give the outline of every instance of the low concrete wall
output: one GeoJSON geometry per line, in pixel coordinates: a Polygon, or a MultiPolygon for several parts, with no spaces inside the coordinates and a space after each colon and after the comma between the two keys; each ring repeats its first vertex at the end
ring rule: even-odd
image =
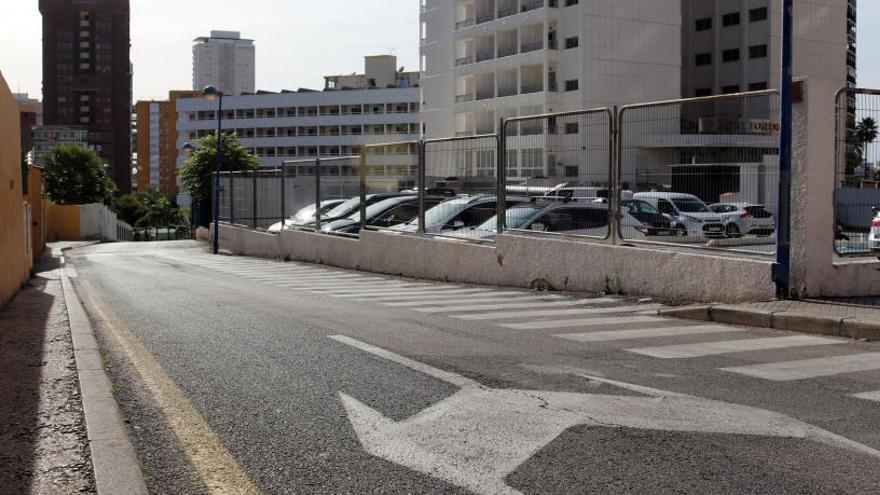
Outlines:
{"type": "Polygon", "coordinates": [[[286,231],[276,236],[221,223],[220,236],[221,248],[237,254],[320,263],[345,268],[424,279],[525,288],[540,280],[559,290],[594,292],[618,288],[627,294],[648,296],[667,301],[737,302],[772,299],[776,290],[771,281],[771,262],[699,254],[514,235],[501,235],[494,246],[437,239],[369,232],[364,232],[359,240],[297,231],[286,231]]]}
{"type": "Polygon", "coordinates": [[[112,241],[117,240],[117,216],[103,204],[73,205],[58,205],[52,204],[49,210],[49,238],[56,241],[97,240],[112,241]]]}

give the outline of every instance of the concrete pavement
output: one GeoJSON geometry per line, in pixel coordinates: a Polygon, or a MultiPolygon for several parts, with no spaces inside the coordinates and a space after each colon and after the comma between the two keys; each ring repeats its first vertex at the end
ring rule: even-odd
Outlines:
{"type": "Polygon", "coordinates": [[[312,265],[210,255],[193,242],[142,245],[100,245],[72,252],[69,258],[80,275],[74,282],[90,312],[101,310],[97,330],[114,379],[126,384],[121,406],[152,490],[166,493],[221,492],[201,465],[221,458],[262,493],[829,493],[871,493],[878,485],[880,346],[836,337],[812,337],[776,330],[659,318],[652,304],[620,298],[599,298],[436,283],[375,276],[312,265]],[[155,371],[168,378],[168,387],[155,387],[155,371]],[[204,425],[205,429],[182,433],[179,424],[204,425]],[[143,359],[152,360],[158,368],[144,374],[143,359]],[[174,407],[174,396],[192,407],[174,407]]]}

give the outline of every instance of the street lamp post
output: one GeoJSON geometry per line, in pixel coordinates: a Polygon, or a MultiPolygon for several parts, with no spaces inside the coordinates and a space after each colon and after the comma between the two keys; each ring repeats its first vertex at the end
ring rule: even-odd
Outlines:
{"type": "Polygon", "coordinates": [[[216,166],[214,182],[214,194],[213,219],[214,226],[213,245],[212,253],[215,255],[219,254],[219,240],[220,192],[221,154],[222,130],[222,103],[223,93],[213,86],[206,86],[203,91],[203,95],[209,100],[218,99],[216,145],[216,166]]]}

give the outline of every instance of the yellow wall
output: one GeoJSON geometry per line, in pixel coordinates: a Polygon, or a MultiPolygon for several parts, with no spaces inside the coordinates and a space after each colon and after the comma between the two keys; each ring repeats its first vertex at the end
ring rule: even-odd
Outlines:
{"type": "Polygon", "coordinates": [[[81,240],[80,227],[80,222],[81,218],[79,205],[58,205],[52,204],[49,206],[48,225],[48,239],[54,241],[70,241],[81,240]]]}
{"type": "Polygon", "coordinates": [[[46,217],[44,209],[47,203],[42,197],[42,169],[34,166],[29,166],[28,179],[28,194],[26,199],[31,206],[32,210],[31,242],[32,250],[32,257],[34,264],[42,256],[45,246],[47,233],[46,224],[46,217]]]}
{"type": "Polygon", "coordinates": [[[12,95],[1,72],[0,74],[0,304],[7,302],[28,278],[30,270],[30,256],[27,252],[27,244],[24,220],[24,200],[22,184],[21,164],[20,119],[18,104],[12,95]]]}

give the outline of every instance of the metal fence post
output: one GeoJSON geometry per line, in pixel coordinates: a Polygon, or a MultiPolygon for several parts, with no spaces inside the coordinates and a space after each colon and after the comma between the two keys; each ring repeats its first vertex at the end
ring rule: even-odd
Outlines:
{"type": "Polygon", "coordinates": [[[496,159],[497,167],[496,173],[497,201],[497,217],[496,226],[497,234],[500,235],[506,230],[506,146],[507,139],[506,132],[506,122],[503,118],[499,120],[499,134],[497,138],[497,155],[496,159]]]}
{"type": "Polygon", "coordinates": [[[425,217],[426,207],[426,145],[424,140],[420,139],[417,145],[417,172],[418,206],[418,222],[417,235],[424,235],[426,230],[426,221],[425,217]]]}
{"type": "Polygon", "coordinates": [[[321,181],[320,162],[320,158],[316,158],[315,161],[315,217],[315,232],[321,232],[321,211],[320,207],[321,201],[321,181]]]}
{"type": "Polygon", "coordinates": [[[793,94],[792,80],[793,30],[793,0],[784,0],[783,5],[782,49],[782,78],[780,90],[781,98],[781,116],[779,170],[779,209],[778,214],[776,262],[774,266],[773,275],[777,290],[777,297],[787,299],[790,295],[791,290],[790,283],[790,246],[791,232],[790,228],[791,214],[791,189],[792,179],[791,175],[793,118],[792,112],[793,94]]]}
{"type": "Polygon", "coordinates": [[[281,209],[280,213],[281,223],[281,230],[284,230],[286,217],[286,174],[286,166],[282,161],[281,165],[280,178],[280,205],[281,209]]]}
{"type": "Polygon", "coordinates": [[[610,222],[610,237],[613,245],[619,245],[621,238],[620,232],[621,216],[622,185],[621,166],[621,154],[619,153],[620,131],[620,109],[615,105],[608,111],[609,123],[609,162],[611,182],[610,187],[610,202],[609,206],[610,222]]]}
{"type": "Polygon", "coordinates": [[[234,172],[229,172],[229,192],[230,224],[233,225],[235,224],[235,209],[234,198],[235,194],[234,183],[234,172]]]}
{"type": "Polygon", "coordinates": [[[252,188],[252,204],[253,228],[256,230],[258,223],[258,204],[257,193],[258,171],[253,169],[252,188]]]}
{"type": "Polygon", "coordinates": [[[366,227],[366,207],[367,173],[367,168],[366,147],[363,147],[361,153],[359,179],[359,192],[360,202],[359,207],[360,225],[361,231],[366,227]]]}

